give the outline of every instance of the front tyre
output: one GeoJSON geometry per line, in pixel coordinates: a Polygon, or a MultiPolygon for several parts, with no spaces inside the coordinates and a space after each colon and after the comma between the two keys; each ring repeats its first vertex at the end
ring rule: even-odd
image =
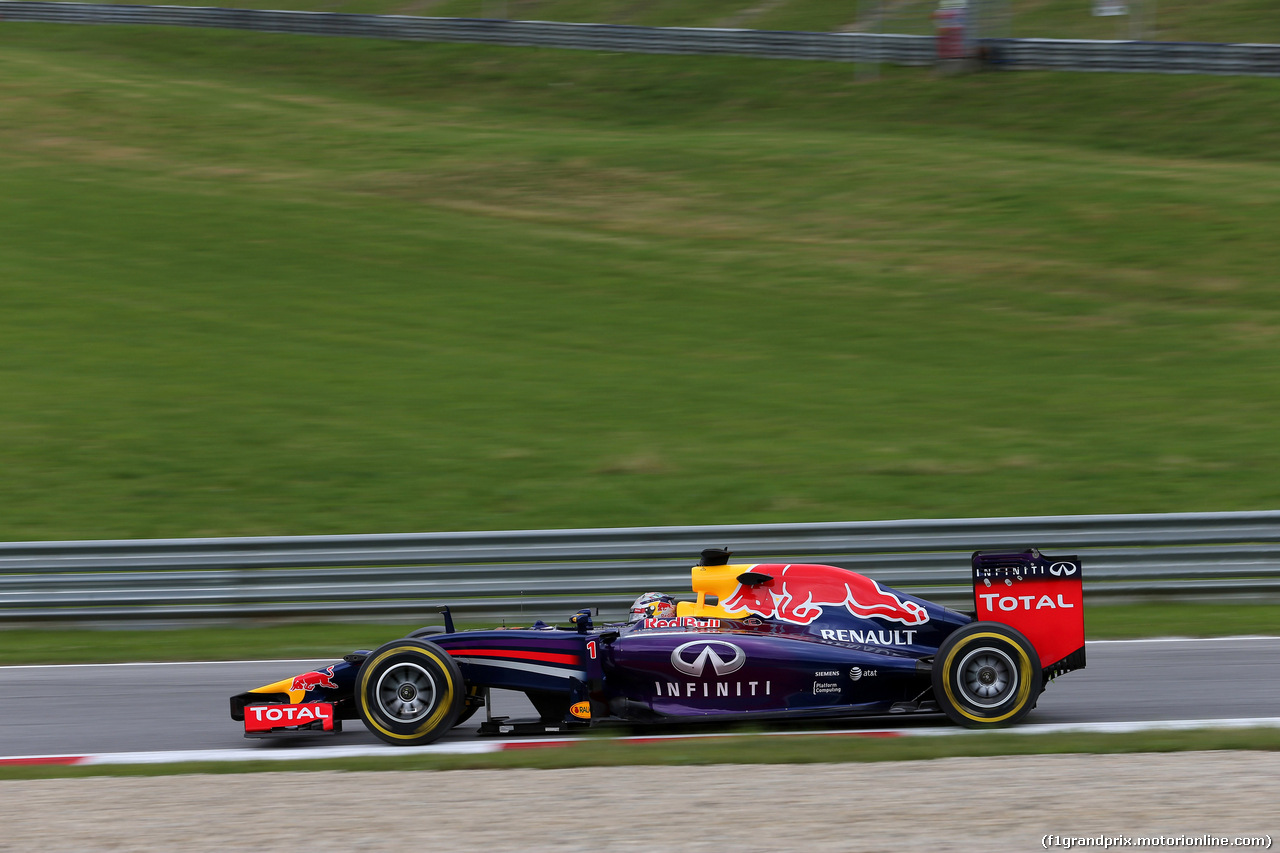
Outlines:
{"type": "Polygon", "coordinates": [[[932,676],[935,697],[943,710],[957,724],[970,728],[993,728],[1011,725],[1024,717],[1034,706],[1042,690],[1042,669],[1036,650],[1021,633],[1008,626],[994,622],[973,622],[955,631],[944,640],[934,660],[932,676]]]}
{"type": "Polygon", "coordinates": [[[451,729],[463,710],[467,689],[458,666],[447,652],[432,643],[420,639],[406,638],[386,644],[369,655],[358,672],[354,691],[359,717],[377,737],[392,745],[419,745],[433,742],[451,729]]]}

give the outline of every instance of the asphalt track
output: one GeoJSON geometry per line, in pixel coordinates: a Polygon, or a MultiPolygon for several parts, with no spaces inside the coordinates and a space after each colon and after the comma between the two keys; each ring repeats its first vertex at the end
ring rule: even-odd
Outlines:
{"type": "MultiPolygon", "coordinates": [[[[342,734],[304,740],[248,741],[228,714],[228,696],[332,661],[301,660],[188,663],[0,667],[0,756],[56,755],[206,749],[305,749],[309,744],[368,745],[380,743],[358,722],[348,721],[342,734]]],[[[1088,667],[1052,683],[1025,723],[1054,724],[1280,717],[1280,637],[1098,641],[1088,643],[1088,667]]],[[[493,713],[530,717],[534,712],[522,695],[496,690],[493,713]]],[[[839,722],[851,730],[905,724],[901,718],[839,722]]],[[[445,738],[458,743],[475,739],[479,716],[445,738]]],[[[938,726],[940,719],[911,721],[912,725],[938,726]]]]}

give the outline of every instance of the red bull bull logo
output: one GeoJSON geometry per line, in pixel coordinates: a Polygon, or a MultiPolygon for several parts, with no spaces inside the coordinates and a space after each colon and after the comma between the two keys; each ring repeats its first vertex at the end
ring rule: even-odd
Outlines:
{"type": "Polygon", "coordinates": [[[733,613],[742,612],[766,618],[774,618],[797,624],[808,625],[817,619],[826,607],[842,607],[856,617],[865,618],[875,617],[908,625],[921,625],[930,619],[923,606],[913,601],[905,601],[883,588],[875,581],[859,574],[830,566],[791,564],[783,566],[760,565],[752,567],[752,573],[771,576],[765,582],[747,585],[739,582],[730,596],[722,603],[723,610],[733,613]]]}
{"type": "Polygon", "coordinates": [[[293,691],[309,691],[321,688],[337,689],[338,685],[333,679],[334,664],[320,670],[299,675],[294,678],[289,689],[293,691]]]}

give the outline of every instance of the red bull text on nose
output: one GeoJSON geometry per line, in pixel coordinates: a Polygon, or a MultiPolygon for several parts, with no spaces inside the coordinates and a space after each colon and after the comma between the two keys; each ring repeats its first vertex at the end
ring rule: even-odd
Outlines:
{"type": "Polygon", "coordinates": [[[844,607],[852,615],[863,618],[875,617],[908,625],[921,625],[930,619],[923,605],[910,601],[906,601],[880,587],[873,579],[838,568],[818,565],[791,564],[783,566],[759,565],[750,568],[754,572],[771,575],[771,579],[763,583],[749,586],[739,583],[721,606],[732,614],[740,611],[767,618],[775,618],[796,624],[809,625],[821,615],[824,607],[844,607]]]}
{"type": "Polygon", "coordinates": [[[337,685],[333,678],[334,665],[330,665],[323,670],[306,673],[296,676],[291,683],[290,691],[309,691],[319,688],[337,689],[337,685]]]}

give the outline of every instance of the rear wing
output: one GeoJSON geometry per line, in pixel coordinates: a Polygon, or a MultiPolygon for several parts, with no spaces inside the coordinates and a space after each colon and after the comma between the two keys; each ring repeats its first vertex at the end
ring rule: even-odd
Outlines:
{"type": "Polygon", "coordinates": [[[977,620],[1001,622],[1024,634],[1039,656],[1045,680],[1085,667],[1085,640],[1083,614],[1082,566],[1077,556],[1049,557],[1029,548],[1022,552],[1000,551],[977,551],[972,554],[974,597],[977,620]]]}

